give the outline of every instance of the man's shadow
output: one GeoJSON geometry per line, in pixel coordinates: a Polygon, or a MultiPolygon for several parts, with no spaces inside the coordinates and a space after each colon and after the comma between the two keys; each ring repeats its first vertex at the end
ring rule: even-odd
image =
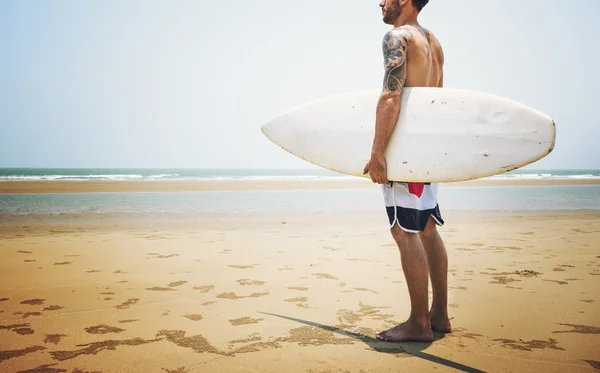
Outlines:
{"type": "MultiPolygon", "coordinates": [[[[369,336],[314,322],[266,312],[257,312],[263,314],[278,317],[307,325],[336,333],[341,335],[359,340],[366,344],[370,348],[375,351],[383,353],[405,353],[435,363],[439,364],[465,372],[472,373],[482,373],[483,371],[458,363],[439,357],[424,352],[433,342],[405,342],[401,343],[395,342],[385,342],[369,336]]],[[[445,334],[434,332],[434,342],[443,339],[445,334]]]]}

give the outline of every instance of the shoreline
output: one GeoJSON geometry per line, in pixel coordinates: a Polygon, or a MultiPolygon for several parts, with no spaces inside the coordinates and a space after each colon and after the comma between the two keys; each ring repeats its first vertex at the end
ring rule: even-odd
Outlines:
{"type": "MultiPolygon", "coordinates": [[[[253,191],[286,190],[333,189],[351,189],[377,187],[369,179],[363,178],[352,179],[317,181],[299,181],[295,180],[279,181],[4,181],[0,182],[0,194],[36,194],[59,193],[102,193],[147,192],[185,192],[208,191],[253,191]]],[[[585,185],[600,185],[600,179],[578,180],[559,179],[553,180],[513,180],[479,179],[469,181],[441,183],[441,187],[465,187],[540,186],[585,185]]]]}
{"type": "MultiPolygon", "coordinates": [[[[307,229],[320,229],[326,226],[355,226],[374,225],[383,232],[387,232],[388,223],[383,212],[363,212],[359,214],[349,214],[342,212],[289,212],[261,212],[241,214],[231,213],[200,213],[194,214],[133,212],[101,213],[80,212],[76,213],[68,213],[10,214],[3,215],[0,224],[0,238],[10,238],[16,235],[27,236],[50,232],[67,234],[82,231],[90,233],[134,231],[152,229],[175,231],[216,230],[228,232],[244,229],[254,230],[269,227],[280,229],[288,227],[301,226],[307,229]]],[[[451,210],[444,212],[445,224],[437,229],[447,231],[459,226],[477,225],[479,222],[494,221],[513,224],[516,228],[520,223],[534,221],[541,224],[555,224],[560,221],[574,222],[583,220],[600,221],[600,211],[590,210],[537,210],[515,211],[471,210],[451,210]]]]}

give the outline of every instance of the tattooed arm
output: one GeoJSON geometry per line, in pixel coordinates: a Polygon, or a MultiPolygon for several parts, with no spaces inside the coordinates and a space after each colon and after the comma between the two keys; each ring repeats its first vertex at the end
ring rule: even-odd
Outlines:
{"type": "Polygon", "coordinates": [[[377,110],[375,130],[375,135],[372,148],[371,159],[365,168],[364,173],[369,173],[373,182],[381,184],[387,183],[387,169],[384,157],[385,151],[396,124],[400,111],[401,94],[405,83],[407,74],[406,65],[407,50],[412,36],[408,30],[404,29],[394,29],[386,34],[383,43],[383,51],[385,70],[383,89],[377,105],[377,110]]]}

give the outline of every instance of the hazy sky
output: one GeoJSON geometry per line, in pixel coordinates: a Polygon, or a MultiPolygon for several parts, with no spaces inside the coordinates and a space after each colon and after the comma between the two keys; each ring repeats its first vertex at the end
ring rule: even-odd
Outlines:
{"type": "MultiPolygon", "coordinates": [[[[307,101],[333,94],[366,89],[380,89],[383,75],[381,41],[389,26],[383,24],[378,0],[181,1],[121,0],[104,1],[44,0],[37,1],[5,0],[0,3],[0,167],[93,167],[310,168],[310,165],[279,149],[261,134],[260,125],[279,112],[307,101]]],[[[420,16],[421,23],[435,33],[445,49],[445,86],[485,91],[508,97],[539,109],[555,119],[558,127],[556,151],[536,164],[534,168],[600,168],[600,50],[600,1],[514,0],[431,0],[420,16]]]]}

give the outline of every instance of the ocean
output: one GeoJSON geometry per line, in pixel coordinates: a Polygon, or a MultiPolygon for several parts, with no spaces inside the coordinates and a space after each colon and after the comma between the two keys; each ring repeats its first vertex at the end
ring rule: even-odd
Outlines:
{"type": "MultiPolygon", "coordinates": [[[[141,181],[233,181],[246,180],[250,181],[257,180],[336,180],[353,177],[320,168],[292,170],[270,169],[146,169],[92,168],[72,169],[50,168],[0,168],[0,181],[32,181],[43,180],[84,181],[88,180],[97,181],[107,180],[124,181],[130,180],[141,181]]],[[[600,170],[586,169],[582,170],[517,170],[491,177],[489,179],[510,179],[514,180],[527,179],[560,180],[569,179],[577,180],[600,179],[600,170]]]]}
{"type": "MultiPolygon", "coordinates": [[[[141,213],[169,213],[186,215],[232,213],[324,212],[328,211],[354,213],[383,211],[383,200],[379,189],[375,184],[373,188],[263,191],[207,191],[185,192],[100,193],[50,194],[0,194],[0,220],[3,215],[141,213]]],[[[457,186],[440,188],[439,199],[441,211],[498,211],[502,212],[550,210],[584,210],[591,211],[600,210],[600,184],[581,185],[513,186],[457,186]]],[[[198,169],[0,169],[0,181],[39,180],[84,180],[189,181],[286,180],[291,182],[305,180],[338,180],[351,177],[324,170],[220,170],[198,169]]],[[[506,174],[495,176],[490,179],[516,179],[573,180],[600,179],[600,170],[517,170],[506,174]]]]}

